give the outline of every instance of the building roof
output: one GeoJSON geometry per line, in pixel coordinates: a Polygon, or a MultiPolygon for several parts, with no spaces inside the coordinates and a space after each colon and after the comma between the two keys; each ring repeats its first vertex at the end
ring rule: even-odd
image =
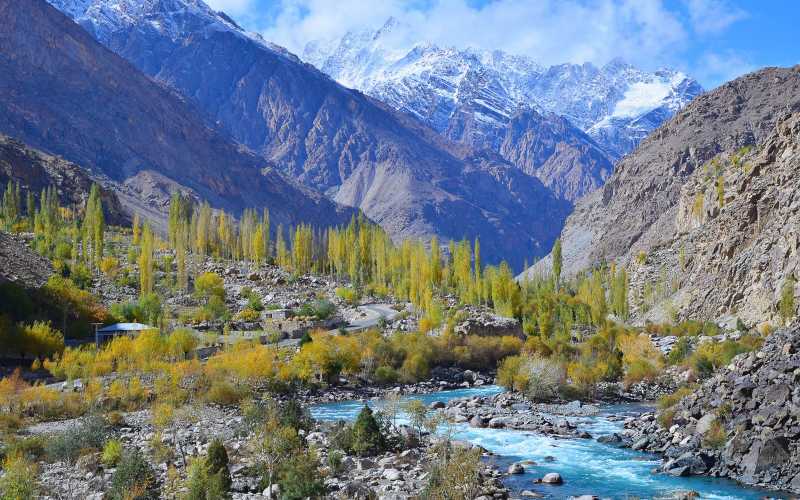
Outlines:
{"type": "Polygon", "coordinates": [[[117,323],[98,329],[98,333],[107,333],[123,331],[140,331],[154,329],[156,328],[145,324],[137,323],[117,323]]]}

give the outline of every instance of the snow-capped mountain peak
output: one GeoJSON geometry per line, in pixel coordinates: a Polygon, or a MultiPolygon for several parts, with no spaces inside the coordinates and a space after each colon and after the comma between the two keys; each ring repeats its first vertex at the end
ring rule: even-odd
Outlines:
{"type": "Polygon", "coordinates": [[[352,31],[337,40],[310,42],[301,57],[346,86],[358,89],[396,108],[413,114],[440,132],[446,131],[453,116],[465,108],[473,109],[476,118],[488,123],[506,120],[518,109],[531,108],[564,116],[600,143],[610,156],[617,158],[632,150],[640,140],[702,91],[698,83],[683,73],[667,69],[651,72],[642,71],[621,59],[613,59],[601,67],[590,64],[563,64],[544,67],[530,57],[509,54],[500,50],[442,47],[424,41],[410,41],[404,38],[408,32],[396,19],[390,18],[380,29],[352,31]]]}

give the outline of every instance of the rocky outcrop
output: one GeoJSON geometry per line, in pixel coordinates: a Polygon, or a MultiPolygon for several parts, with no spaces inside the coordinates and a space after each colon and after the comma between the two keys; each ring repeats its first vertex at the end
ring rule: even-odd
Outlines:
{"type": "Polygon", "coordinates": [[[523,338],[524,336],[520,322],[513,318],[509,318],[497,315],[482,309],[477,309],[473,310],[468,310],[468,317],[454,326],[454,332],[461,335],[496,336],[513,336],[523,338]]]}
{"type": "Polygon", "coordinates": [[[0,131],[46,152],[58,155],[118,184],[145,171],[154,171],[192,190],[215,206],[237,211],[249,207],[269,207],[274,220],[287,224],[305,221],[321,225],[345,223],[355,211],[338,206],[320,195],[298,185],[270,169],[267,161],[245,150],[214,127],[191,105],[174,92],[150,79],[124,60],[100,45],[84,30],[43,0],[1,0],[0,5],[0,46],[0,131]]]}
{"type": "MultiPolygon", "coordinates": [[[[5,186],[9,181],[20,185],[22,193],[33,192],[37,199],[44,189],[52,187],[56,189],[62,206],[79,208],[84,206],[95,179],[91,178],[86,171],[73,163],[28,147],[20,141],[0,134],[0,185],[5,186]]],[[[106,223],[121,225],[128,221],[116,193],[104,188],[101,193],[106,223]]]]}
{"type": "MultiPolygon", "coordinates": [[[[797,169],[800,164],[797,114],[800,110],[800,66],[792,68],[768,68],[740,78],[698,98],[648,138],[632,154],[622,160],[604,187],[578,202],[562,233],[564,274],[571,275],[602,262],[616,262],[627,267],[631,284],[630,303],[639,320],[665,320],[675,313],[681,318],[690,317],[711,319],[734,313],[749,325],[775,318],[777,297],[785,281],[797,268],[797,169]]],[[[532,268],[531,272],[547,272],[551,263],[548,257],[532,268]]]]}
{"type": "Polygon", "coordinates": [[[663,428],[652,414],[628,421],[623,437],[640,448],[661,453],[667,457],[661,470],[675,475],[706,474],[729,477],[745,483],[800,493],[800,329],[795,328],[774,332],[759,351],[741,355],[668,411],[673,415],[670,428],[663,428]]]}

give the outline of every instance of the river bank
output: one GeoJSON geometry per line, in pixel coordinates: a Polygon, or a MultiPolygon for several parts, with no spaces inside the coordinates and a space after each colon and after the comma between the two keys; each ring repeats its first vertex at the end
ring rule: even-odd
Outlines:
{"type": "MultiPolygon", "coordinates": [[[[690,498],[733,499],[790,498],[786,495],[743,486],[732,481],[707,477],[677,477],[655,472],[663,460],[657,455],[624,448],[607,442],[607,437],[623,431],[626,420],[636,418],[649,409],[639,404],[591,405],[582,404],[521,406],[519,401],[495,386],[455,390],[415,396],[431,407],[439,407],[444,413],[456,408],[468,421],[451,422],[447,432],[457,440],[466,441],[487,450],[486,461],[495,469],[504,473],[503,484],[510,489],[512,497],[539,496],[550,498],[588,497],[609,498],[690,498]],[[557,486],[538,482],[548,474],[558,473],[564,482],[557,486]],[[524,424],[520,427],[527,427],[526,418],[549,422],[541,427],[514,428],[516,421],[524,424]],[[485,426],[470,425],[470,420],[475,416],[492,416],[485,426]],[[506,419],[503,427],[488,426],[490,420],[502,416],[506,419]],[[560,419],[566,422],[559,426],[560,419]]],[[[313,417],[323,421],[353,418],[364,402],[339,402],[312,406],[313,417]]],[[[383,401],[374,400],[368,403],[379,409],[383,401]]]]}

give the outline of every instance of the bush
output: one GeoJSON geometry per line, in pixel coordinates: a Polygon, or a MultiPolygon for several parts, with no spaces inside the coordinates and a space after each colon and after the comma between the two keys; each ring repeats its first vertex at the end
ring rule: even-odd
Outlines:
{"type": "Polygon", "coordinates": [[[535,356],[517,356],[506,358],[500,367],[498,373],[498,382],[508,388],[525,392],[530,399],[537,401],[547,401],[557,396],[560,387],[564,384],[566,377],[564,366],[554,360],[549,359],[534,355],[535,356]]]}
{"type": "Polygon", "coordinates": [[[307,498],[317,498],[324,495],[325,489],[322,477],[318,469],[319,466],[317,456],[307,450],[303,453],[291,457],[287,462],[282,465],[279,475],[278,483],[280,487],[281,499],[286,500],[303,500],[307,498]]]}
{"type": "Polygon", "coordinates": [[[26,500],[36,498],[38,495],[39,487],[37,479],[38,470],[36,464],[25,457],[21,455],[14,455],[6,458],[3,463],[4,474],[0,478],[0,497],[4,500],[26,500]]]}
{"type": "Polygon", "coordinates": [[[694,353],[687,361],[696,371],[700,378],[709,378],[717,369],[730,363],[735,356],[742,353],[749,352],[760,347],[763,339],[751,336],[743,336],[739,341],[727,340],[720,342],[705,342],[699,345],[694,353]]]}
{"type": "Polygon", "coordinates": [[[48,441],[44,450],[49,461],[60,461],[73,464],[81,454],[93,450],[98,451],[102,449],[108,432],[106,423],[100,416],[90,416],[77,425],[53,436],[48,441]]]}
{"type": "Polygon", "coordinates": [[[229,406],[238,404],[248,396],[248,390],[242,386],[236,386],[229,382],[225,381],[215,381],[210,387],[206,396],[206,399],[210,402],[225,406],[229,406]]]}
{"type": "Polygon", "coordinates": [[[389,384],[396,383],[399,379],[399,373],[395,369],[390,366],[383,365],[378,367],[375,371],[373,377],[374,381],[379,384],[389,384]]]}
{"type": "Polygon", "coordinates": [[[224,301],[225,295],[224,284],[223,280],[219,275],[210,272],[206,272],[197,277],[194,284],[195,290],[195,294],[198,298],[207,302],[213,297],[217,297],[220,301],[224,301]]]}
{"type": "Polygon", "coordinates": [[[223,491],[229,491],[232,482],[228,466],[229,460],[227,452],[223,444],[220,440],[216,439],[210,443],[206,460],[207,469],[211,475],[216,475],[219,477],[223,491]]]}
{"type": "Polygon", "coordinates": [[[106,496],[110,500],[156,500],[160,497],[155,475],[149,464],[138,449],[123,453],[115,472],[112,477],[111,484],[106,496]]]}
{"type": "Polygon", "coordinates": [[[119,440],[111,439],[106,442],[101,455],[101,461],[106,467],[110,468],[116,466],[120,460],[122,455],[123,449],[122,443],[119,440]]]}
{"type": "Polygon", "coordinates": [[[235,318],[237,321],[250,322],[254,322],[259,321],[261,317],[259,312],[253,309],[249,308],[245,308],[236,314],[235,318]]]}
{"type": "Polygon", "coordinates": [[[358,303],[360,299],[359,294],[357,290],[353,288],[343,287],[338,287],[335,292],[336,296],[343,300],[349,304],[354,305],[358,303]]]}
{"type": "Polygon", "coordinates": [[[187,491],[182,497],[185,500],[221,500],[228,498],[227,489],[224,485],[221,473],[212,473],[205,460],[195,459],[189,464],[185,486],[187,491]]]}
{"type": "Polygon", "coordinates": [[[40,460],[45,454],[45,437],[40,435],[24,437],[12,436],[6,439],[6,444],[4,449],[2,449],[2,454],[4,458],[17,456],[27,460],[36,461],[40,460]]]}
{"type": "Polygon", "coordinates": [[[727,443],[727,432],[723,424],[719,421],[715,419],[712,423],[707,432],[703,436],[703,444],[709,448],[720,449],[724,448],[727,443]]]}
{"type": "Polygon", "coordinates": [[[691,353],[692,349],[688,337],[681,337],[675,345],[674,345],[667,358],[667,362],[671,365],[676,365],[684,361],[691,353]]]}
{"type": "Polygon", "coordinates": [[[373,415],[373,411],[366,405],[362,409],[352,427],[352,443],[349,451],[361,456],[369,456],[378,454],[385,451],[386,444],[386,440],[377,421],[373,415]]]}

